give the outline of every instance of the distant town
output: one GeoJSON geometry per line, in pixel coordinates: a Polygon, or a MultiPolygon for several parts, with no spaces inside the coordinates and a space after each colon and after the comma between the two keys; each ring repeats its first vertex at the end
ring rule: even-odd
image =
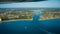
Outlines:
{"type": "Polygon", "coordinates": [[[60,18],[60,9],[49,9],[47,10],[43,10],[41,14],[43,15],[39,18],[42,20],[44,20],[53,19],[60,18]]]}
{"type": "Polygon", "coordinates": [[[32,19],[33,13],[32,11],[28,10],[1,10],[0,13],[0,21],[3,20],[1,21],[10,20],[21,19],[32,19]]]}
{"type": "MultiPolygon", "coordinates": [[[[33,15],[36,13],[31,10],[35,10],[33,9],[28,9],[30,10],[26,9],[25,10],[23,9],[24,10],[19,9],[21,10],[9,9],[0,9],[0,21],[5,21],[10,20],[23,19],[28,19],[32,20],[33,19],[33,15]]],[[[41,20],[45,20],[48,19],[46,20],[51,19],[60,18],[60,9],[35,9],[36,10],[41,10],[40,14],[42,14],[42,17],[41,15],[39,19],[41,20]]]]}

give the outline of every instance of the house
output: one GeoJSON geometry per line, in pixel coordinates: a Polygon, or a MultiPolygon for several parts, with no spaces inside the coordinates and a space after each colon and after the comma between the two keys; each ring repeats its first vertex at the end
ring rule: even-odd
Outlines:
{"type": "Polygon", "coordinates": [[[20,18],[19,17],[19,15],[8,15],[7,17],[10,19],[20,18]]]}

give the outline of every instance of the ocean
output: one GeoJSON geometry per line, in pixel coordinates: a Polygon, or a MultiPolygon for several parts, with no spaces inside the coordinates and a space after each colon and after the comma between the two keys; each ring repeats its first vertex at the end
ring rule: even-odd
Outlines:
{"type": "Polygon", "coordinates": [[[55,19],[45,20],[36,20],[38,21],[34,20],[18,20],[5,22],[1,22],[0,25],[0,34],[60,34],[60,19],[58,18],[59,19],[55,19]]]}
{"type": "Polygon", "coordinates": [[[0,34],[60,34],[60,18],[54,19],[43,20],[39,20],[39,16],[40,16],[42,15],[38,13],[40,11],[36,12],[36,13],[33,17],[33,20],[18,20],[5,22],[0,22],[0,34]]]}

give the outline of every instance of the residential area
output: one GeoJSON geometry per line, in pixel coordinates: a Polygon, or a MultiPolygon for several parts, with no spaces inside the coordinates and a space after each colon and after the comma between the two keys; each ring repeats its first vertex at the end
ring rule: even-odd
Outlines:
{"type": "Polygon", "coordinates": [[[43,15],[39,17],[41,18],[39,19],[44,20],[53,19],[60,18],[60,9],[51,9],[49,10],[43,10],[41,14],[43,15]]]}
{"type": "MultiPolygon", "coordinates": [[[[8,20],[24,19],[27,20],[27,19],[32,20],[33,19],[33,16],[36,12],[34,12],[30,10],[34,10],[34,9],[29,9],[29,10],[28,9],[27,10],[15,10],[15,9],[10,9],[10,10],[0,10],[0,21],[7,21],[8,20]]],[[[41,10],[40,14],[42,15],[40,16],[39,20],[48,20],[48,19],[55,19],[55,18],[60,18],[60,9],[37,9],[37,10],[41,10]]],[[[35,9],[36,10],[36,9],[35,9]]]]}
{"type": "Polygon", "coordinates": [[[10,10],[8,11],[4,10],[6,11],[0,10],[0,21],[10,20],[21,19],[32,19],[33,15],[33,12],[28,10],[23,11],[21,10],[16,10],[18,11],[14,10],[10,10]]]}

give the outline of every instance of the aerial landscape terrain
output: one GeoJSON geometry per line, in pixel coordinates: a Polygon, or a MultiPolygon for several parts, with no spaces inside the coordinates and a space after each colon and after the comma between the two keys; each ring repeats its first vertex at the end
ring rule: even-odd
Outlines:
{"type": "Polygon", "coordinates": [[[23,19],[27,20],[25,19],[33,20],[33,15],[37,12],[32,11],[35,10],[39,10],[39,14],[40,14],[42,15],[38,18],[41,20],[45,20],[48,19],[46,20],[51,19],[60,18],[60,9],[58,8],[25,8],[27,9],[24,8],[20,9],[22,8],[17,9],[19,8],[15,9],[0,9],[0,20],[3,21],[14,20],[19,19],[23,19]]]}
{"type": "Polygon", "coordinates": [[[60,0],[0,0],[0,34],[60,34],[60,0]]]}

